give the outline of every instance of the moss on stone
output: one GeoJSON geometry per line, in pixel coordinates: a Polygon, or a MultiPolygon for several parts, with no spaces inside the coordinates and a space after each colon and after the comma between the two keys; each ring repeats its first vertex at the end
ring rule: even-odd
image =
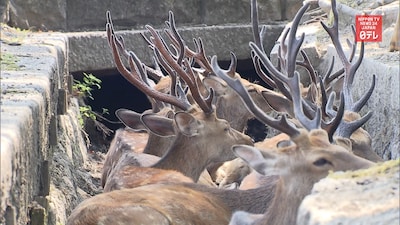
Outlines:
{"type": "Polygon", "coordinates": [[[338,173],[331,172],[328,176],[328,178],[340,179],[353,178],[363,177],[380,175],[381,174],[386,174],[390,172],[388,171],[395,170],[400,170],[400,159],[395,159],[397,160],[392,160],[381,163],[378,164],[370,168],[361,170],[338,173]]]}

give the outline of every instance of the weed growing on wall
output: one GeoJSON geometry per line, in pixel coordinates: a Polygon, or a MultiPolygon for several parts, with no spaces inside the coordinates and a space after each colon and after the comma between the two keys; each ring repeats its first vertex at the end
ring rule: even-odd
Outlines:
{"type": "MultiPolygon", "coordinates": [[[[89,124],[94,124],[97,130],[101,131],[104,137],[109,135],[112,131],[102,123],[99,121],[105,119],[102,115],[109,114],[108,109],[103,108],[101,112],[97,112],[93,111],[91,105],[85,104],[87,99],[95,100],[91,92],[96,89],[101,89],[101,80],[94,75],[90,73],[83,73],[83,77],[82,81],[74,79],[74,83],[72,87],[73,91],[73,95],[79,99],[79,105],[80,115],[78,119],[81,127],[84,132],[87,128],[89,124]]],[[[90,141],[88,141],[87,145],[90,145],[90,141]]],[[[87,135],[87,132],[84,133],[87,135]]]]}

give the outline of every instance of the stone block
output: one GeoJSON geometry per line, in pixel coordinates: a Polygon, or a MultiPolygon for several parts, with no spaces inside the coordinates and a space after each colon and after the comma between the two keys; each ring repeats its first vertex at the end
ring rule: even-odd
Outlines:
{"type": "Polygon", "coordinates": [[[328,177],[315,184],[311,194],[305,198],[300,206],[297,220],[297,224],[306,225],[334,225],[339,224],[343,225],[366,224],[379,224],[396,225],[400,223],[399,189],[400,159],[386,162],[368,169],[351,172],[338,172],[330,174],[328,177]]]}

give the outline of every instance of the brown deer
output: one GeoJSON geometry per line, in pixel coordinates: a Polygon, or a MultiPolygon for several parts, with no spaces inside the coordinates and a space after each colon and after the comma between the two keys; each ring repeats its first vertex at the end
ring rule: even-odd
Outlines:
{"type": "MultiPolygon", "coordinates": [[[[280,178],[277,185],[273,182],[277,177],[270,177],[272,186],[268,188],[262,187],[248,191],[215,189],[192,183],[170,184],[153,184],[131,189],[116,190],[111,192],[103,193],[86,200],[74,209],[68,220],[67,225],[90,224],[105,224],[109,223],[122,224],[227,224],[233,211],[242,210],[253,213],[259,210],[251,209],[261,196],[266,208],[269,204],[270,198],[274,197],[274,203],[271,207],[276,205],[276,199],[283,197],[280,193],[284,179],[280,178]],[[271,191],[276,194],[271,195],[271,191]]],[[[235,89],[244,100],[249,109],[259,119],[267,124],[288,134],[294,143],[287,151],[283,150],[279,152],[288,156],[285,160],[289,160],[293,149],[301,155],[300,150],[313,153],[320,158],[307,158],[310,163],[318,168],[334,167],[339,170],[356,169],[369,166],[371,163],[352,154],[338,145],[330,143],[327,132],[320,129],[320,118],[317,113],[313,120],[306,119],[303,113],[297,113],[296,116],[302,124],[310,122],[315,126],[308,127],[309,131],[295,127],[283,117],[279,120],[272,119],[256,106],[243,86],[237,78],[233,83],[231,78],[226,75],[226,71],[220,70],[214,57],[213,68],[217,74],[228,77],[227,83],[235,89]],[[346,163],[349,159],[350,163],[346,163]]],[[[239,145],[233,148],[237,155],[249,162],[252,167],[264,171],[265,165],[263,158],[257,156],[257,151],[251,150],[251,146],[239,145]],[[253,158],[252,153],[247,154],[247,149],[255,153],[253,158]]],[[[298,84],[298,75],[286,82],[290,87],[290,92],[301,96],[294,83],[298,84]]],[[[341,143],[350,144],[345,139],[338,139],[337,144],[341,143]]],[[[299,98],[295,97],[295,106],[300,108],[299,98]]],[[[298,164],[303,161],[295,160],[299,168],[309,168],[298,164]]],[[[279,160],[279,165],[285,165],[279,160]]],[[[304,180],[296,182],[302,184],[304,180]]],[[[308,171],[304,169],[297,172],[308,171]]],[[[338,116],[342,115],[338,110],[338,116]]],[[[308,165],[307,161],[302,163],[308,165]]],[[[315,173],[311,172],[311,176],[315,173]]]]}
{"type": "MultiPolygon", "coordinates": [[[[197,80],[185,57],[181,63],[164,44],[164,40],[161,37],[152,27],[146,26],[152,36],[151,40],[153,44],[158,60],[162,61],[162,65],[166,66],[183,80],[189,88],[193,99],[197,105],[193,105],[173,95],[166,95],[165,93],[157,92],[146,85],[142,77],[146,77],[144,67],[138,58],[131,51],[129,58],[130,70],[126,69],[122,62],[119,51],[123,50],[124,44],[118,40],[113,31],[110,15],[107,13],[108,19],[107,28],[108,38],[118,70],[128,80],[142,90],[148,95],[161,101],[162,99],[158,96],[163,96],[166,102],[182,110],[175,112],[172,119],[152,113],[146,113],[141,115],[140,120],[146,128],[155,134],[161,136],[174,136],[174,141],[165,154],[158,162],[150,167],[145,168],[134,165],[126,166],[109,176],[105,184],[104,190],[108,191],[117,188],[132,188],[134,184],[142,184],[146,182],[139,179],[141,177],[149,183],[153,183],[157,182],[155,176],[148,176],[150,173],[155,174],[157,172],[148,172],[154,169],[165,169],[164,173],[178,171],[197,182],[202,172],[209,164],[233,159],[234,155],[231,151],[231,145],[240,143],[252,145],[252,140],[246,135],[231,128],[229,124],[226,120],[218,119],[212,104],[213,92],[210,88],[208,98],[203,98],[202,94],[199,90],[197,80]],[[129,174],[132,174],[131,179],[129,174]]],[[[173,25],[173,20],[170,15],[170,21],[173,25]]],[[[156,176],[161,178],[167,176],[156,176]]]]}
{"type": "MultiPolygon", "coordinates": [[[[122,128],[117,130],[109,147],[103,164],[101,182],[103,188],[109,176],[117,165],[118,163],[125,164],[135,162],[133,165],[147,167],[153,165],[160,159],[159,155],[163,155],[166,149],[170,147],[174,140],[174,136],[166,137],[162,137],[147,131],[147,129],[140,120],[141,114],[127,109],[120,109],[115,112],[117,116],[126,126],[126,128],[122,128]],[[146,142],[144,143],[137,143],[138,135],[141,135],[146,142]],[[129,155],[133,159],[123,156],[125,155],[129,155]],[[127,162],[119,162],[121,161],[129,161],[127,162]],[[141,132],[146,131],[146,133],[141,132]]],[[[170,118],[173,112],[171,108],[166,107],[157,113],[170,118]]],[[[143,113],[149,113],[148,111],[143,113]]]]}
{"type": "Polygon", "coordinates": [[[69,216],[67,220],[67,225],[122,224],[174,224],[219,225],[228,224],[233,212],[240,210],[253,213],[261,213],[266,210],[274,196],[275,185],[276,177],[270,177],[270,182],[262,187],[255,189],[243,191],[241,190],[231,190],[214,188],[194,183],[167,184],[157,183],[133,188],[117,190],[100,194],[85,200],[76,207],[69,216]]]}

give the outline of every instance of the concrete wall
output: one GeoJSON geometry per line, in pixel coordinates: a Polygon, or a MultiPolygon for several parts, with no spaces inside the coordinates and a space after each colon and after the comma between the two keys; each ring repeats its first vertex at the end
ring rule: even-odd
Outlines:
{"type": "MultiPolygon", "coordinates": [[[[250,48],[248,44],[253,39],[250,25],[227,25],[225,26],[215,26],[178,28],[178,31],[191,49],[195,49],[194,47],[193,38],[202,38],[206,53],[208,56],[217,55],[219,60],[230,60],[230,51],[234,52],[239,60],[250,59],[250,48]]],[[[69,68],[70,72],[81,71],[102,70],[116,68],[111,53],[111,49],[107,43],[105,30],[96,32],[87,32],[67,33],[69,44],[69,68]]],[[[150,65],[153,63],[151,59],[152,53],[143,39],[140,34],[147,30],[117,30],[116,32],[124,38],[128,50],[132,50],[145,64],[150,65]]],[[[264,44],[267,51],[271,50],[274,45],[276,40],[284,27],[283,23],[276,25],[267,25],[268,30],[264,44]]]]}
{"type": "MultiPolygon", "coordinates": [[[[26,29],[61,31],[84,31],[103,30],[106,21],[105,16],[106,11],[110,10],[115,21],[115,25],[127,29],[142,29],[144,25],[149,24],[156,26],[162,26],[163,22],[168,18],[168,11],[173,11],[181,24],[192,25],[196,24],[200,25],[247,24],[250,20],[250,0],[184,0],[153,1],[141,0],[120,0],[110,1],[88,0],[84,1],[76,0],[6,0],[0,6],[3,22],[13,26],[26,29]]],[[[265,22],[278,21],[288,19],[292,19],[295,14],[302,4],[303,0],[259,0],[258,3],[260,7],[260,19],[265,22]]]]}
{"type": "Polygon", "coordinates": [[[2,57],[8,54],[14,57],[17,68],[12,70],[3,67],[1,73],[1,182],[0,223],[13,224],[25,224],[30,220],[29,213],[38,213],[37,209],[48,204],[46,198],[49,193],[50,182],[49,177],[49,169],[52,159],[52,148],[57,145],[57,118],[59,90],[63,89],[63,79],[67,73],[66,39],[62,37],[38,37],[34,37],[28,43],[17,46],[11,46],[2,43],[1,50],[2,57]]]}

